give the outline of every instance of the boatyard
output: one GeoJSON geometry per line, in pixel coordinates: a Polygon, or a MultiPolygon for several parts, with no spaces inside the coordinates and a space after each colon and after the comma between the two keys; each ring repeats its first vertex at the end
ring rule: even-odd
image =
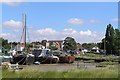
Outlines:
{"type": "Polygon", "coordinates": [[[92,3],[94,2],[88,3],[80,3],[56,2],[57,3],[51,2],[52,3],[45,2],[41,3],[41,2],[35,3],[37,2],[23,3],[25,2],[19,4],[15,2],[5,2],[2,6],[3,10],[2,25],[2,29],[3,33],[0,34],[0,42],[3,46],[0,46],[0,76],[3,80],[6,79],[16,79],[14,80],[23,79],[41,79],[45,78],[46,79],[50,78],[61,79],[73,78],[78,79],[86,78],[87,79],[92,78],[96,78],[95,80],[101,79],[103,78],[107,79],[112,78],[114,80],[118,79],[119,75],[120,59],[120,29],[117,22],[119,21],[118,16],[118,3],[92,3]]]}

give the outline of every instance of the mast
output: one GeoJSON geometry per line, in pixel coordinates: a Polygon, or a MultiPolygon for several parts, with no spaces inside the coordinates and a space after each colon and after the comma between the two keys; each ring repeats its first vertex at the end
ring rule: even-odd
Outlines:
{"type": "Polygon", "coordinates": [[[26,49],[26,14],[24,15],[25,19],[25,27],[24,25],[25,29],[25,35],[24,39],[25,47],[26,49]]]}
{"type": "Polygon", "coordinates": [[[24,35],[23,40],[24,44],[24,48],[26,48],[26,14],[23,14],[22,16],[22,20],[23,26],[22,24],[23,28],[23,35],[24,33],[23,37],[24,35]]]}
{"type": "Polygon", "coordinates": [[[104,52],[106,48],[106,42],[104,37],[104,52]]]}

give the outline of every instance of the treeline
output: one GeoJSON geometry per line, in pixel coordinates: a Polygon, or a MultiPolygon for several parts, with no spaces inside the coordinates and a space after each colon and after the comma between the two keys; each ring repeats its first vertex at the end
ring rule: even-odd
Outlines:
{"type": "Polygon", "coordinates": [[[6,49],[10,49],[10,44],[9,44],[7,39],[0,38],[1,47],[0,45],[1,49],[2,47],[6,49]]]}
{"type": "Polygon", "coordinates": [[[8,42],[8,40],[3,38],[0,38],[1,48],[7,49],[11,49],[11,46],[13,48],[19,43],[21,42],[8,42]]]}

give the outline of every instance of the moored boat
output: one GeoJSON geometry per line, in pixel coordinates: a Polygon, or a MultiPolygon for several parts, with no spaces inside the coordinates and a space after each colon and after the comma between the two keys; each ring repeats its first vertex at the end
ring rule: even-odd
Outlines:
{"type": "Polygon", "coordinates": [[[45,49],[44,50],[40,49],[39,51],[38,49],[33,51],[33,55],[35,56],[35,62],[38,61],[41,63],[58,63],[59,62],[59,58],[56,56],[55,56],[51,53],[45,49]]]}
{"type": "Polygon", "coordinates": [[[56,54],[53,54],[59,57],[59,62],[62,63],[73,63],[75,60],[75,56],[70,54],[63,51],[59,51],[55,52],[57,51],[52,52],[56,54]]]}

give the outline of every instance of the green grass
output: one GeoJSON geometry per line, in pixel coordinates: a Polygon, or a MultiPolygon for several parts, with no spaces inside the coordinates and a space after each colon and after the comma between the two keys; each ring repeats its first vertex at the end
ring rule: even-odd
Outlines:
{"type": "Polygon", "coordinates": [[[117,62],[106,61],[103,61],[105,62],[100,62],[100,64],[107,65],[117,65],[119,63],[117,62]]]}
{"type": "Polygon", "coordinates": [[[84,54],[80,55],[75,55],[76,58],[83,59],[94,60],[98,60],[111,61],[118,62],[119,58],[118,56],[106,55],[104,55],[100,54],[102,55],[98,54],[90,53],[86,53],[83,55],[84,54]]]}
{"type": "Polygon", "coordinates": [[[92,60],[86,60],[82,62],[86,63],[94,63],[96,61],[92,60]]]}
{"type": "Polygon", "coordinates": [[[118,67],[116,66],[111,66],[102,68],[88,69],[75,69],[63,71],[43,71],[34,69],[30,69],[29,71],[29,69],[25,70],[17,71],[14,72],[14,71],[3,70],[2,73],[2,77],[5,78],[117,78],[118,76],[118,67]]]}

